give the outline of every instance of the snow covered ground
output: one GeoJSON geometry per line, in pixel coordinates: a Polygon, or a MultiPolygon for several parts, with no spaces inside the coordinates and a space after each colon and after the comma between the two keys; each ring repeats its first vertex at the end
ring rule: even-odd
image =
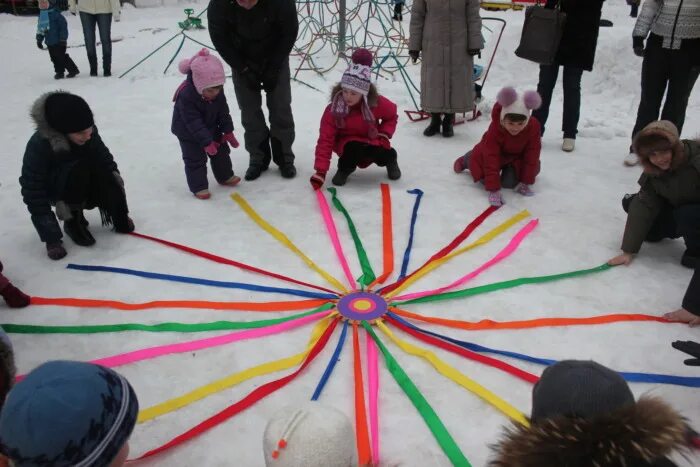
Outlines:
{"type": "MultiPolygon", "coordinates": [[[[176,40],[124,79],[116,77],[177,32],[185,4],[148,9],[125,8],[121,22],[113,24],[113,36],[124,39],[113,44],[113,78],[90,78],[83,47],[68,49],[83,73],[77,79],[55,82],[47,52],[37,50],[34,41],[35,18],[0,15],[3,110],[0,114],[0,257],[14,283],[33,296],[99,298],[138,302],[160,299],[279,300],[288,297],[151,281],[126,276],[65,270],[66,263],[113,266],[189,276],[281,286],[285,284],[102,229],[96,212],[87,213],[98,245],[83,249],[66,240],[69,256],[59,263],[48,260],[20,197],[18,179],[24,147],[33,130],[27,109],[42,92],[62,88],[84,96],[93,108],[102,137],[115,155],[124,178],[137,230],[325,286],[304,263],[263,232],[228,198],[231,190],[212,185],[213,199],[202,203],[187,191],[177,140],[170,134],[171,98],[182,77],[173,66],[164,76],[162,71],[178,45],[176,40]]],[[[469,286],[598,266],[618,252],[625,217],[619,202],[624,193],[635,191],[640,169],[622,167],[638,102],[641,60],[631,52],[632,19],[624,2],[606,2],[603,16],[614,21],[614,27],[601,29],[594,72],[584,74],[580,131],[575,153],[560,152],[561,85],[556,91],[542,154],[542,171],[535,186],[536,197],[526,199],[506,190],[506,204],[474,233],[474,239],[524,208],[541,221],[515,254],[478,277],[469,286]]],[[[614,313],[660,313],[678,308],[691,274],[678,263],[685,246],[680,240],[645,246],[634,264],[587,277],[518,288],[465,299],[410,306],[412,312],[464,320],[506,320],[564,316],[579,317],[614,313]]],[[[394,139],[404,177],[392,184],[397,272],[406,242],[413,199],[405,190],[424,189],[411,264],[416,267],[445,245],[488,205],[484,190],[452,172],[452,160],[476,143],[488,124],[488,118],[456,127],[454,139],[422,137],[423,123],[411,123],[403,115],[394,139]]],[[[679,324],[624,323],[608,325],[509,331],[468,332],[426,327],[483,345],[552,358],[593,359],[619,370],[699,376],[697,370],[683,365],[684,355],[671,348],[672,340],[700,340],[698,331],[679,324]]],[[[342,277],[309,185],[318,124],[329,90],[342,72],[341,66],[324,77],[305,71],[299,77],[324,93],[293,83],[297,139],[295,146],[299,176],[288,182],[271,169],[255,182],[244,182],[235,190],[327,271],[342,277]]],[[[305,347],[311,327],[307,326],[281,335],[137,363],[119,369],[134,385],[145,408],[247,367],[297,353],[305,347]]],[[[334,347],[335,337],[320,356],[295,382],[203,436],[148,462],[153,465],[262,466],[262,431],[269,416],[283,406],[308,400],[334,347]]],[[[483,466],[506,418],[486,403],[439,375],[430,365],[386,344],[425,395],[474,466],[483,466]]],[[[385,466],[442,466],[450,465],[411,403],[380,364],[381,460],[385,466]]],[[[49,358],[88,360],[151,346],[220,334],[125,333],[96,335],[13,335],[20,370],[24,373],[49,358]]],[[[34,306],[21,311],[1,310],[0,322],[35,324],[157,323],[166,321],[197,322],[262,319],[286,314],[170,309],[133,312],[34,306]]],[[[253,380],[136,428],[132,441],[133,456],[160,445],[283,373],[253,380]]],[[[339,193],[357,225],[375,270],[382,270],[380,183],[387,181],[384,170],[374,167],[352,176],[339,193]]],[[[536,88],[537,66],[514,57],[523,12],[482,13],[509,21],[484,93],[488,104],[502,85],[536,88]]],[[[531,386],[508,375],[439,350],[440,357],[528,414],[531,386]]],[[[505,245],[511,232],[450,262],[412,287],[410,292],[439,287],[483,264],[505,245]]],[[[352,351],[348,341],[339,364],[320,400],[353,416],[352,351]]],[[[666,398],[700,428],[700,402],[697,389],[666,385],[632,384],[635,395],[651,392],[666,398]]],[[[406,110],[412,104],[401,81],[380,80],[379,90],[406,110]]],[[[696,89],[689,105],[684,137],[700,134],[700,95],[696,89]]],[[[360,272],[345,221],[335,216],[354,274],[360,272]]],[[[243,134],[231,82],[225,87],[240,140],[243,134]]],[[[67,15],[73,46],[83,43],[79,18],[67,15]]],[[[234,168],[241,175],[248,165],[245,151],[233,151],[234,168]]],[[[199,47],[188,41],[178,58],[190,57],[199,47]]],[[[210,44],[207,31],[195,31],[191,36],[210,44]]],[[[540,374],[541,367],[512,361],[526,370],[540,374]]],[[[408,70],[417,81],[420,68],[413,66],[408,70]]],[[[679,458],[680,466],[694,463],[679,458]]],[[[190,5],[198,11],[206,4],[190,5]]]]}

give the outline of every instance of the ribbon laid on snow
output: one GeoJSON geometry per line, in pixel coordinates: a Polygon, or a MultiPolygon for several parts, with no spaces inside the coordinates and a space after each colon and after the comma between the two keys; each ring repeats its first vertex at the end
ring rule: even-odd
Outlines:
{"type": "Polygon", "coordinates": [[[462,298],[509,288],[517,287],[522,285],[531,284],[543,283],[565,279],[574,277],[578,277],[594,273],[606,271],[613,267],[606,263],[593,268],[579,270],[551,275],[519,278],[507,281],[499,282],[466,289],[426,296],[410,300],[393,303],[403,305],[462,298]]]}
{"type": "Polygon", "coordinates": [[[440,293],[461,285],[471,280],[479,275],[484,271],[511,255],[512,255],[522,242],[534,229],[538,224],[538,220],[536,219],[526,224],[511,240],[505,248],[501,250],[498,254],[475,270],[451,283],[446,286],[431,290],[403,295],[395,298],[398,300],[406,300],[423,297],[440,293]]]}
{"type": "Polygon", "coordinates": [[[352,323],[353,333],[354,375],[355,412],[356,426],[356,440],[358,455],[358,465],[363,466],[371,464],[372,456],[369,437],[369,433],[367,427],[367,416],[365,407],[364,388],[361,360],[359,345],[358,326],[356,322],[352,323]]]}
{"type": "Polygon", "coordinates": [[[407,276],[398,286],[393,288],[386,296],[390,298],[395,296],[407,288],[421,278],[453,258],[479,246],[488,243],[509,229],[522,220],[530,216],[529,211],[523,210],[486,233],[470,244],[442,257],[438,257],[440,252],[435,255],[418,269],[407,276]]]}
{"type": "Polygon", "coordinates": [[[135,460],[139,460],[151,457],[186,442],[231,418],[270,394],[284,387],[297,377],[317,356],[323,349],[327,343],[338,322],[338,319],[332,321],[299,368],[294,372],[280,379],[265,384],[255,389],[244,398],[204,421],[182,434],[176,437],[167,443],[157,448],[147,452],[135,460]]]}
{"type": "Polygon", "coordinates": [[[178,250],[186,252],[211,261],[236,267],[248,271],[276,278],[285,281],[335,294],[335,291],[324,287],[312,284],[259,268],[248,265],[247,264],[232,260],[180,244],[161,239],[156,237],[134,232],[129,235],[155,242],[178,250]]]}
{"type": "Polygon", "coordinates": [[[329,188],[326,190],[332,194],[332,202],[334,206],[345,218],[352,237],[363,273],[358,280],[365,288],[376,279],[375,273],[374,273],[365,250],[359,236],[358,232],[352,219],[347,211],[337,196],[337,190],[334,188],[329,188]]]}
{"type": "Polygon", "coordinates": [[[356,282],[351,271],[342,247],[334,220],[330,211],[330,208],[321,190],[316,190],[316,196],[321,213],[337,257],[341,265],[351,290],[356,289],[356,282]]]}
{"type": "Polygon", "coordinates": [[[384,357],[387,368],[392,376],[407,396],[419,413],[434,436],[441,448],[453,465],[463,467],[471,467],[471,465],[454,440],[443,423],[428,402],[393,356],[379,339],[369,324],[365,320],[361,323],[365,329],[372,337],[384,357]]]}
{"type": "MultiPolygon", "coordinates": [[[[391,319],[398,321],[403,325],[425,335],[433,336],[456,345],[457,346],[476,352],[497,354],[541,365],[548,366],[558,361],[552,359],[540,358],[514,352],[490,348],[464,341],[459,340],[423,329],[415,326],[390,312],[391,319]]],[[[621,375],[629,382],[647,383],[666,384],[690,387],[700,387],[700,378],[648,373],[622,372],[617,372],[621,375]]],[[[416,338],[423,339],[414,332],[406,331],[415,336],[416,338]]],[[[459,353],[452,349],[447,349],[455,353],[459,353]]],[[[395,324],[403,329],[398,323],[393,323],[395,324]]],[[[432,339],[426,342],[433,342],[432,339]]]]}
{"type": "Polygon", "coordinates": [[[319,313],[259,329],[254,329],[203,339],[174,344],[163,345],[120,354],[90,361],[91,363],[110,368],[114,368],[141,361],[148,360],[167,355],[179,353],[192,352],[237,342],[242,340],[255,339],[281,333],[321,319],[331,313],[330,311],[319,311],[319,313]]]}
{"type": "Polygon", "coordinates": [[[48,298],[31,296],[31,305],[48,305],[84,308],[110,308],[125,311],[136,311],[150,309],[173,308],[202,309],[226,311],[257,311],[261,312],[294,311],[307,309],[328,303],[328,300],[311,300],[268,302],[226,302],[191,300],[161,300],[139,303],[130,303],[112,300],[69,298],[48,298]]]}
{"type": "Polygon", "coordinates": [[[332,315],[323,319],[315,325],[305,350],[295,355],[278,360],[267,362],[220,379],[195,389],[183,395],[142,410],[139,414],[138,423],[142,423],[175,411],[192,404],[209,396],[227,389],[253,378],[288,369],[301,364],[317,342],[334,317],[332,315]]]}
{"type": "Polygon", "coordinates": [[[318,298],[333,299],[339,296],[335,294],[321,293],[292,289],[266,286],[235,282],[228,282],[211,280],[177,275],[163,274],[137,270],[104,266],[96,266],[73,264],[67,264],[67,269],[94,272],[110,272],[119,274],[130,275],[144,278],[191,284],[203,285],[222,288],[239,289],[261,292],[266,292],[292,295],[309,298],[318,298]]]}
{"type": "Polygon", "coordinates": [[[378,400],[379,384],[378,361],[378,350],[371,336],[366,332],[366,352],[368,364],[368,379],[369,407],[370,427],[372,443],[372,465],[376,466],[380,466],[379,457],[379,421],[378,400]]]}
{"type": "Polygon", "coordinates": [[[244,322],[220,321],[205,323],[179,323],[173,322],[150,325],[137,323],[111,324],[105,325],[61,326],[52,326],[17,324],[0,324],[0,328],[3,328],[5,332],[13,334],[86,334],[109,333],[132,331],[155,332],[168,332],[189,333],[260,328],[289,321],[317,313],[317,309],[311,311],[280,318],[244,322]]]}
{"type": "Polygon", "coordinates": [[[393,271],[394,267],[393,233],[392,216],[392,206],[390,189],[388,184],[382,182],[381,186],[382,204],[382,221],[383,243],[383,273],[368,286],[370,290],[378,284],[383,284],[393,271]]]}
{"type": "Polygon", "coordinates": [[[390,309],[400,316],[420,321],[441,325],[458,329],[469,330],[522,329],[563,326],[609,324],[619,322],[630,322],[635,321],[639,322],[648,321],[658,322],[670,324],[671,322],[663,318],[656,316],[641,314],[612,314],[578,318],[539,318],[527,320],[504,321],[500,322],[487,319],[476,322],[463,321],[425,316],[406,311],[392,306],[390,309]]]}
{"type": "Polygon", "coordinates": [[[320,267],[297,247],[287,236],[264,219],[257,213],[241,195],[235,193],[231,195],[231,199],[238,204],[249,217],[264,230],[279,242],[303,260],[306,264],[320,275],[328,282],[338,289],[344,292],[348,291],[343,284],[320,267]]]}
{"type": "Polygon", "coordinates": [[[342,331],[335,349],[321,378],[312,396],[311,400],[316,401],[318,400],[338,361],[346,338],[348,326],[348,321],[345,320],[342,331]]]}
{"type": "Polygon", "coordinates": [[[411,344],[397,337],[381,322],[377,322],[377,326],[398,346],[403,350],[412,355],[420,357],[429,362],[439,373],[486,401],[507,416],[517,422],[526,426],[529,425],[527,417],[513,406],[492,392],[446,363],[440,359],[432,352],[426,349],[411,344]]]}
{"type": "Polygon", "coordinates": [[[408,267],[414,238],[415,227],[417,219],[418,211],[422,197],[425,193],[419,189],[407,190],[407,193],[416,195],[416,199],[413,206],[410,224],[408,243],[404,252],[402,264],[399,278],[399,282],[406,277],[408,267]]]}

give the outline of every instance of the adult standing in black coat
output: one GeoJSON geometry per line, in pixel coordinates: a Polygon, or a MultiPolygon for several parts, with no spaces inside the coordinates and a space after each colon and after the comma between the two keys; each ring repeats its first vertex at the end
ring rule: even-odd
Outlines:
{"type": "Polygon", "coordinates": [[[281,174],[285,179],[296,176],[292,147],[295,137],[294,122],[291,107],[291,95],[289,57],[298,33],[298,19],[294,0],[210,0],[208,11],[208,21],[210,36],[217,51],[232,68],[234,88],[241,114],[246,149],[250,156],[250,164],[245,176],[246,180],[255,180],[268,168],[271,158],[280,168],[281,174]],[[270,127],[268,128],[262,109],[262,90],[266,95],[266,101],[269,112],[270,127]]]}
{"type": "Polygon", "coordinates": [[[541,125],[543,135],[548,117],[554,87],[558,78],[559,68],[563,66],[563,86],[564,102],[562,130],[563,134],[562,150],[569,152],[574,150],[580,112],[581,94],[581,79],[584,70],[592,71],[597,44],[602,5],[605,0],[547,0],[545,7],[550,9],[559,8],[567,15],[563,33],[554,63],[550,65],[541,65],[537,90],[542,98],[542,106],[533,112],[533,116],[537,118],[541,125]]]}
{"type": "Polygon", "coordinates": [[[665,318],[672,321],[688,323],[691,327],[696,326],[700,326],[700,269],[696,269],[687,290],[682,303],[682,308],[664,315],[665,318]]]}
{"type": "Polygon", "coordinates": [[[83,209],[99,208],[103,225],[112,225],[118,233],[131,233],[134,229],[133,221],[129,218],[124,184],[113,156],[103,142],[95,126],[91,109],[81,97],[61,91],[43,94],[33,105],[31,115],[36,125],[36,129],[26,146],[20,179],[21,193],[31,215],[31,219],[42,242],[46,243],[47,255],[55,261],[66,256],[66,251],[62,243],[62,233],[56,217],[64,221],[64,232],[79,246],[91,246],[96,242],[88,229],[88,223],[83,214],[83,209]],[[51,208],[53,204],[56,208],[56,216],[51,208]]]}

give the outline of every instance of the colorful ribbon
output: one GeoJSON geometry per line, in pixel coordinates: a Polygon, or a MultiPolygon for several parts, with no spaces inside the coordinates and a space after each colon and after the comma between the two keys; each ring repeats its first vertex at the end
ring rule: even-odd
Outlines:
{"type": "Polygon", "coordinates": [[[109,272],[151,279],[161,280],[182,283],[201,285],[224,288],[248,290],[253,291],[286,294],[309,298],[322,299],[320,298],[331,299],[337,298],[338,294],[321,293],[294,289],[273,287],[244,283],[219,281],[175,275],[155,273],[130,269],[102,266],[96,266],[73,264],[68,264],[66,269],[94,272],[109,272]]]}
{"type": "Polygon", "coordinates": [[[416,408],[437,441],[441,448],[453,465],[463,467],[471,467],[471,465],[458,446],[432,407],[381,341],[367,322],[363,320],[362,324],[366,331],[371,335],[384,357],[388,370],[397,383],[408,397],[416,408]]]}
{"type": "Polygon", "coordinates": [[[436,289],[403,295],[395,298],[397,300],[406,300],[423,297],[440,293],[461,285],[471,280],[481,274],[481,273],[514,253],[522,242],[532,231],[538,224],[538,220],[536,219],[526,224],[511,240],[505,248],[501,250],[498,254],[478,268],[448,285],[436,289]]]}
{"type": "Polygon", "coordinates": [[[348,321],[345,320],[342,331],[335,349],[313,394],[311,400],[316,401],[318,400],[338,361],[346,338],[348,326],[348,321]]]}
{"type": "Polygon", "coordinates": [[[293,373],[280,379],[265,384],[255,389],[244,398],[204,421],[165,444],[144,454],[135,460],[139,460],[151,457],[184,443],[233,417],[270,394],[284,387],[297,377],[317,356],[324,348],[337,324],[338,320],[333,320],[319,340],[314,346],[300,367],[293,373]]]}
{"type": "Polygon", "coordinates": [[[345,218],[353,240],[361,267],[364,274],[357,280],[365,287],[374,281],[376,278],[375,274],[371,266],[369,259],[361,241],[357,230],[353,221],[348,212],[337,196],[337,190],[333,188],[326,189],[332,194],[332,203],[337,210],[342,213],[345,218]]]}
{"type": "Polygon", "coordinates": [[[178,250],[186,252],[211,261],[236,267],[248,271],[276,278],[285,281],[335,294],[335,291],[324,287],[297,280],[289,277],[229,259],[183,245],[133,231],[130,235],[155,242],[178,250]]]}
{"type": "Polygon", "coordinates": [[[356,440],[358,455],[358,465],[363,466],[370,465],[372,456],[369,437],[369,433],[367,427],[367,418],[364,395],[364,387],[360,351],[359,345],[358,326],[355,321],[353,324],[353,332],[354,378],[355,412],[356,424],[356,440]]]}
{"type": "Polygon", "coordinates": [[[418,212],[421,200],[424,194],[423,190],[417,189],[416,189],[406,191],[410,194],[416,195],[416,199],[413,206],[410,224],[409,235],[408,242],[404,252],[401,270],[399,277],[399,282],[406,276],[408,267],[410,260],[410,256],[414,239],[414,235],[418,212]]]}
{"type": "Polygon", "coordinates": [[[379,284],[383,284],[393,271],[394,267],[393,233],[392,218],[392,206],[390,189],[388,184],[381,183],[382,207],[382,221],[383,243],[383,273],[368,286],[370,290],[379,284]]]}
{"type": "Polygon", "coordinates": [[[316,190],[316,196],[321,214],[325,224],[337,257],[341,265],[351,290],[356,289],[356,282],[353,276],[343,250],[342,244],[340,241],[335,223],[328,204],[321,190],[316,190]]]}
{"type": "Polygon", "coordinates": [[[369,410],[370,428],[372,444],[372,465],[376,466],[380,466],[379,457],[379,421],[378,400],[379,384],[378,361],[378,350],[371,336],[366,332],[366,352],[368,364],[368,381],[369,403],[369,410]]]}
{"type": "Polygon", "coordinates": [[[224,302],[193,300],[160,300],[141,303],[129,303],[111,300],[69,298],[48,298],[31,296],[31,305],[45,305],[64,306],[82,308],[110,308],[125,311],[136,311],[149,309],[170,308],[204,309],[226,311],[255,311],[264,312],[304,310],[326,304],[329,300],[312,300],[265,302],[224,302]]]}

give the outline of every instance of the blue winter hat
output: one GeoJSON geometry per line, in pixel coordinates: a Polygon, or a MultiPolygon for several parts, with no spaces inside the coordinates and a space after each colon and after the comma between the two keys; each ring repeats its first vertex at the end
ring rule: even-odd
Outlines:
{"type": "Polygon", "coordinates": [[[109,465],[127,442],[135,425],[138,413],[138,401],[133,389],[124,377],[109,369],[88,363],[65,361],[52,361],[38,367],[12,389],[0,414],[0,451],[12,461],[15,467],[53,466],[58,467],[100,467],[109,465]]]}

